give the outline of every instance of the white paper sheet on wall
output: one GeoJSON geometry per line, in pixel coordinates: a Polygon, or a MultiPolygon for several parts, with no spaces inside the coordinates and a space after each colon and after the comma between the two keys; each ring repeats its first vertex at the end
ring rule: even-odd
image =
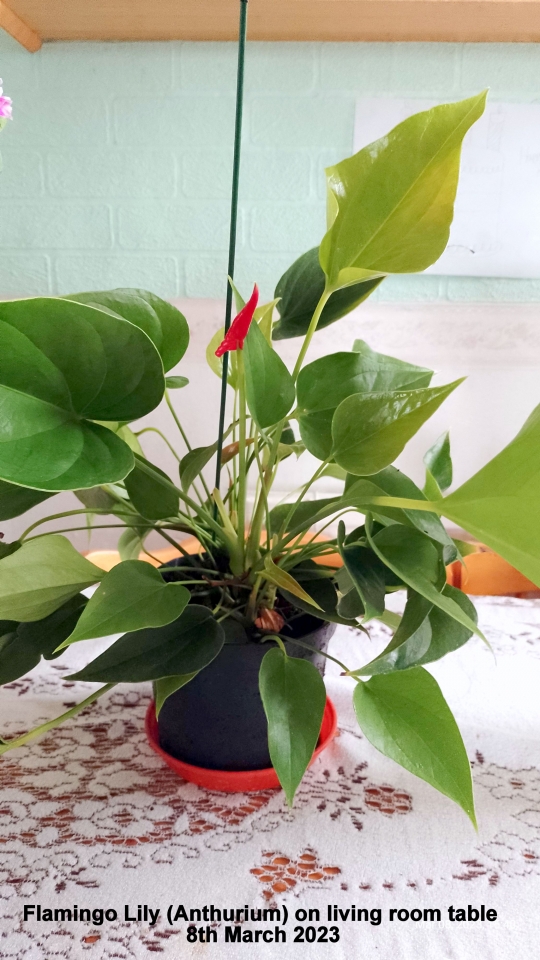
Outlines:
{"type": "MultiPolygon", "coordinates": [[[[449,243],[443,255],[427,272],[451,275],[526,278],[540,278],[540,104],[520,104],[488,103],[485,113],[466,135],[463,146],[460,179],[449,243]]],[[[384,135],[394,126],[412,114],[433,106],[434,100],[363,98],[357,101],[355,123],[354,146],[355,151],[384,135]]]]}

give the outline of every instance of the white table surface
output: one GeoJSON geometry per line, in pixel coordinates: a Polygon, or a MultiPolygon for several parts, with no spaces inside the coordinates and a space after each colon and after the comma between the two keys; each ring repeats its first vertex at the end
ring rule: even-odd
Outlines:
{"type": "MultiPolygon", "coordinates": [[[[481,623],[497,659],[476,639],[432,669],[457,717],[473,767],[479,835],[455,805],[378,753],[360,734],[351,709],[351,683],[331,663],[327,672],[327,688],[338,709],[340,735],[306,775],[291,811],[280,791],[237,795],[207,792],[177,778],[148,747],[142,726],[151,685],[121,685],[69,723],[32,745],[9,753],[0,760],[0,957],[30,960],[126,958],[268,958],[379,958],[383,960],[514,960],[538,956],[540,867],[540,600],[476,598],[481,623]],[[218,942],[188,944],[185,921],[169,926],[165,915],[170,904],[194,908],[214,904],[218,909],[288,907],[287,943],[224,943],[226,922],[215,925],[218,942]],[[320,925],[333,926],[326,919],[328,904],[382,909],[382,923],[339,921],[339,943],[294,944],[295,910],[319,909],[320,925]],[[116,909],[119,919],[98,926],[84,922],[23,920],[24,903],[53,908],[79,907],[116,909]],[[497,921],[449,922],[448,906],[496,909],[497,921]],[[442,921],[389,921],[389,910],[440,908],[442,921]],[[132,917],[139,904],[162,909],[156,925],[123,919],[126,904],[132,917]]],[[[0,733],[6,738],[54,715],[88,695],[93,684],[61,682],[67,668],[64,657],[5,687],[0,694],[0,733]]],[[[383,630],[361,639],[345,628],[338,628],[331,650],[349,662],[373,656],[384,643],[383,630]]],[[[241,930],[274,930],[275,923],[249,923],[241,930]]],[[[84,643],[70,650],[71,666],[81,659],[84,643]]]]}

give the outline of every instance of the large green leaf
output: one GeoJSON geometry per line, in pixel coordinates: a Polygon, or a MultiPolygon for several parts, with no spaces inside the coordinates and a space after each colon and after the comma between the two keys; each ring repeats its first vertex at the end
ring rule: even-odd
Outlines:
{"type": "Polygon", "coordinates": [[[149,475],[139,467],[138,462],[146,463],[158,474],[169,481],[169,477],[161,469],[142,458],[136,456],[134,469],[125,479],[125,485],[131,502],[140,515],[148,520],[155,521],[177,516],[179,507],[179,498],[175,491],[161,483],[149,475]]]}
{"type": "Polygon", "coordinates": [[[355,394],[380,393],[397,390],[428,387],[434,372],[373,351],[362,341],[356,340],[354,351],[332,354],[314,361],[300,371],[297,387],[300,432],[307,449],[322,460],[329,457],[332,445],[332,413],[344,399],[355,394]]]}
{"type": "Polygon", "coordinates": [[[472,632],[485,639],[477,627],[475,622],[452,597],[441,591],[445,582],[444,564],[433,542],[418,530],[396,524],[379,531],[375,536],[371,536],[367,522],[366,531],[370,544],[381,560],[402,580],[415,591],[472,632]]]}
{"type": "Polygon", "coordinates": [[[331,456],[333,443],[332,434],[332,423],[335,410],[329,409],[305,414],[299,417],[299,426],[301,438],[307,450],[320,460],[326,460],[331,456]]]}
{"type": "Polygon", "coordinates": [[[433,608],[433,604],[420,594],[410,588],[407,592],[407,600],[404,612],[400,622],[390,642],[380,655],[354,673],[360,676],[369,676],[387,673],[397,669],[404,669],[415,666],[428,649],[431,639],[431,630],[429,620],[429,614],[433,608]]]}
{"type": "Polygon", "coordinates": [[[65,537],[53,534],[27,541],[14,553],[0,560],[0,618],[26,622],[40,620],[58,609],[63,603],[83,589],[101,580],[104,575],[103,571],[80,555],[65,537]]]}
{"type": "Polygon", "coordinates": [[[470,766],[459,729],[435,679],[420,666],[410,670],[374,677],[366,682],[359,682],[353,696],[355,711],[360,728],[369,741],[384,754],[418,777],[426,781],[461,806],[476,828],[476,823],[470,766]]]}
{"type": "Polygon", "coordinates": [[[41,657],[52,660],[61,654],[57,649],[74,628],[87,602],[86,598],[81,593],[71,598],[53,613],[43,619],[28,623],[0,621],[0,685],[9,683],[33,669],[40,661],[41,657]]]}
{"type": "Polygon", "coordinates": [[[64,641],[63,646],[67,646],[78,641],[137,630],[147,627],[160,627],[178,618],[190,600],[190,594],[187,588],[178,583],[165,583],[160,573],[148,563],[134,559],[122,562],[111,569],[103,578],[98,588],[89,601],[72,634],[64,641]]]}
{"type": "Polygon", "coordinates": [[[338,548],[345,567],[360,598],[364,609],[364,623],[384,613],[386,588],[385,573],[385,567],[377,555],[370,549],[358,543],[345,544],[345,527],[343,521],[340,521],[338,536],[338,548]]]}
{"type": "Polygon", "coordinates": [[[386,393],[391,391],[416,389],[428,387],[434,372],[373,351],[362,341],[356,341],[359,349],[352,352],[340,352],[328,355],[314,361],[300,370],[297,386],[297,399],[299,411],[303,413],[336,408],[346,397],[356,394],[386,393]]]}
{"type": "Polygon", "coordinates": [[[164,392],[163,368],[159,355],[147,335],[131,323],[89,306],[55,298],[37,298],[0,303],[0,404],[3,414],[0,430],[0,478],[32,488],[52,491],[83,488],[123,479],[133,466],[133,456],[128,446],[110,430],[94,421],[127,421],[143,416],[156,407],[164,392]]]}
{"type": "Polygon", "coordinates": [[[307,660],[289,657],[276,647],[268,651],[262,660],[259,675],[259,688],[268,723],[268,738],[270,757],[286,796],[288,804],[292,805],[295,793],[313,755],[320,732],[326,701],[326,692],[323,680],[315,666],[307,660]]]}
{"type": "Polygon", "coordinates": [[[126,634],[82,670],[75,674],[72,678],[96,682],[138,682],[197,672],[207,665],[219,654],[224,642],[223,630],[208,608],[190,603],[178,619],[162,627],[144,629],[126,634]]]}
{"type": "Polygon", "coordinates": [[[47,492],[20,486],[0,480],[0,520],[5,520],[14,518],[20,516],[33,507],[54,495],[54,494],[47,492]]]}
{"type": "Polygon", "coordinates": [[[187,322],[182,313],[170,303],[145,290],[126,288],[117,288],[109,291],[93,291],[69,295],[65,299],[86,304],[119,316],[143,330],[155,345],[161,356],[165,372],[172,369],[184,355],[189,343],[189,330],[187,322]]]}
{"type": "Polygon", "coordinates": [[[361,339],[356,339],[353,343],[353,352],[361,357],[367,376],[367,382],[370,383],[369,369],[371,368],[372,384],[371,389],[365,392],[384,392],[388,390],[409,389],[416,389],[429,386],[435,372],[430,369],[418,366],[389,355],[372,350],[366,342],[361,339]]]}
{"type": "Polygon", "coordinates": [[[469,128],[483,113],[486,97],[484,93],[456,103],[445,104],[414,115],[401,123],[386,135],[326,171],[329,201],[329,228],[320,246],[320,263],[326,275],[329,289],[334,290],[377,274],[421,272],[437,260],[445,249],[448,240],[458,180],[462,140],[469,128]]]}
{"type": "MultiPolygon", "coordinates": [[[[472,631],[452,618],[448,616],[446,612],[434,606],[429,615],[429,620],[431,631],[430,646],[417,662],[422,665],[433,662],[458,649],[466,643],[473,635],[472,631]]],[[[478,617],[476,609],[467,595],[460,590],[446,583],[442,593],[460,606],[471,622],[477,624],[478,617]]]]}
{"type": "Polygon", "coordinates": [[[334,413],[332,424],[333,450],[335,461],[350,473],[365,476],[377,473],[392,463],[415,433],[462,381],[461,379],[442,387],[395,391],[391,393],[369,394],[356,394],[343,400],[334,413]]]}
{"type": "MultiPolygon", "coordinates": [[[[281,318],[273,327],[272,336],[275,341],[305,335],[318,303],[325,287],[325,275],[319,263],[319,248],[315,247],[300,256],[288,269],[278,282],[275,291],[275,298],[279,298],[277,309],[281,318]]],[[[317,326],[318,331],[347,314],[366,299],[382,281],[382,277],[364,281],[334,293],[325,305],[317,326]]]]}
{"type": "MultiPolygon", "coordinates": [[[[360,669],[355,671],[355,675],[366,676],[387,673],[433,662],[464,645],[472,637],[472,632],[415,592],[409,589],[407,602],[401,622],[389,644],[379,655],[360,669]]],[[[458,589],[447,584],[442,592],[460,606],[473,622],[477,623],[477,615],[474,606],[468,597],[458,589]]]]}
{"type": "Polygon", "coordinates": [[[256,323],[252,323],[245,341],[243,350],[245,369],[246,397],[250,413],[259,427],[266,428],[285,418],[295,401],[295,389],[292,377],[284,363],[269,344],[256,323]]]}
{"type": "Polygon", "coordinates": [[[536,584],[540,585],[540,405],[533,412],[515,439],[475,475],[448,497],[434,503],[434,508],[496,551],[536,584]]]}
{"type": "MultiPolygon", "coordinates": [[[[444,546],[444,559],[447,564],[456,559],[458,551],[454,542],[445,529],[437,514],[423,511],[405,510],[379,507],[374,510],[401,523],[410,524],[444,546]]],[[[415,500],[426,500],[425,495],[410,478],[392,465],[371,477],[372,481],[391,497],[396,497],[415,500]]],[[[355,481],[358,479],[351,474],[351,479],[355,481]]],[[[351,489],[346,485],[345,490],[351,489]]]]}

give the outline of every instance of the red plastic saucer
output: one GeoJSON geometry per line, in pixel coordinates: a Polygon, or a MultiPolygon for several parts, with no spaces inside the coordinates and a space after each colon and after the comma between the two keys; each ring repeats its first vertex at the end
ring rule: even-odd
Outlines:
{"type": "MultiPolygon", "coordinates": [[[[151,701],[146,712],[145,729],[150,746],[164,761],[172,769],[183,779],[210,790],[233,793],[238,792],[252,792],[281,787],[277,775],[273,767],[256,770],[242,771],[231,771],[208,769],[190,764],[173,757],[164,751],[159,744],[157,720],[155,714],[155,703],[151,701]]],[[[313,755],[310,765],[331,742],[337,732],[337,716],[335,707],[331,700],[327,697],[318,744],[313,755]]]]}

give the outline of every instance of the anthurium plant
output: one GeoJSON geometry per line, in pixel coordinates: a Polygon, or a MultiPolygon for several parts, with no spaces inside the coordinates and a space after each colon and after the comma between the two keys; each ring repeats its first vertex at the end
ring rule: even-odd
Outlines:
{"type": "Polygon", "coordinates": [[[31,524],[16,543],[0,543],[0,683],[7,684],[33,668],[41,658],[58,658],[71,644],[121,634],[73,677],[100,685],[85,701],[49,723],[0,744],[1,754],[68,719],[117,683],[154,681],[156,709],[219,657],[224,644],[266,644],[258,685],[267,718],[270,756],[290,803],[317,743],[325,702],[324,681],[312,662],[288,655],[286,645],[299,615],[353,627],[359,635],[342,670],[350,684],[359,727],[375,747],[458,803],[475,822],[470,767],[458,727],[427,665],[464,645],[474,635],[482,637],[471,600],[446,582],[445,567],[462,555],[466,546],[450,537],[440,518],[446,518],[493,548],[540,585],[540,406],[513,441],[473,477],[451,493],[452,469],[447,436],[427,452],[424,490],[393,465],[409,440],[462,381],[432,386],[433,371],[376,352],[359,339],[346,350],[307,362],[313,335],[359,306],[388,275],[422,271],[439,258],[447,243],[457,185],[462,139],[484,110],[485,93],[411,116],[387,135],[327,170],[328,226],[320,246],[302,255],[278,282],[273,302],[259,305],[257,287],[245,304],[237,290],[237,316],[227,333],[218,331],[206,351],[211,369],[222,376],[225,356],[232,414],[221,443],[201,447],[191,443],[182,425],[186,378],[175,370],[188,346],[188,323],[176,308],[148,292],[128,289],[0,303],[0,519],[14,518],[60,491],[73,491],[81,506],[49,517],[65,524],[52,534],[40,531],[43,519],[31,524]],[[76,551],[64,533],[105,517],[118,526],[121,563],[106,573],[76,551]],[[145,456],[137,422],[165,398],[178,439],[164,438],[178,461],[179,475],[168,476],[145,456]],[[316,471],[287,502],[272,506],[271,488],[284,460],[308,450],[319,461],[316,471]],[[180,560],[165,572],[140,559],[151,531],[178,549],[180,560]],[[391,642],[374,658],[362,663],[362,637],[378,619],[392,629],[391,642]],[[277,340],[294,337],[300,342],[296,364],[290,371],[274,348],[277,340]],[[327,475],[342,481],[339,495],[317,498],[317,481],[327,475]],[[223,468],[221,490],[208,481],[208,468],[218,455],[223,468]],[[387,609],[387,597],[402,590],[405,600],[402,617],[387,609]],[[182,534],[193,534],[201,547],[195,555],[183,550],[182,534]],[[254,477],[255,499],[248,498],[249,473],[254,477]]]}

